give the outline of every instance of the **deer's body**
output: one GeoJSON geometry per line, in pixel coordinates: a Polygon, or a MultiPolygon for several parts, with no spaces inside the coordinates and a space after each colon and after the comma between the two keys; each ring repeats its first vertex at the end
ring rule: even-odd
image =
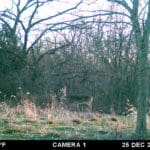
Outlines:
{"type": "Polygon", "coordinates": [[[61,101],[69,107],[70,105],[70,107],[75,106],[79,112],[80,108],[80,106],[83,105],[87,107],[90,111],[92,111],[92,107],[93,97],[91,96],[82,96],[78,95],[72,96],[67,96],[66,92],[66,88],[63,88],[62,92],[63,90],[63,96],[61,96],[61,101]]]}

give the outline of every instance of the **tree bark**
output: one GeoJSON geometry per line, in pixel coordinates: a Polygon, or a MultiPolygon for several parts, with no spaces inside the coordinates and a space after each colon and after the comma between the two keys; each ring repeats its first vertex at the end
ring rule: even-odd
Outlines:
{"type": "Polygon", "coordinates": [[[138,44],[140,43],[136,43],[137,46],[140,46],[140,47],[136,48],[138,49],[137,54],[137,60],[138,66],[137,64],[138,78],[138,90],[137,107],[137,114],[136,131],[137,137],[140,139],[144,139],[146,137],[147,129],[146,115],[147,113],[147,103],[148,91],[147,93],[148,87],[147,73],[148,67],[147,69],[148,63],[148,55],[149,35],[144,30],[143,38],[139,39],[143,42],[141,42],[141,46],[138,44]]]}
{"type": "Polygon", "coordinates": [[[136,103],[137,101],[137,113],[136,130],[136,134],[138,139],[144,139],[146,135],[147,131],[146,113],[147,109],[147,92],[148,88],[147,75],[148,57],[149,43],[150,27],[149,29],[150,23],[150,0],[148,0],[147,5],[147,16],[145,20],[143,17],[143,27],[141,24],[139,18],[140,18],[139,13],[140,0],[132,0],[132,7],[129,6],[127,1],[123,0],[108,0],[108,1],[116,3],[122,6],[127,10],[130,15],[130,19],[132,23],[132,27],[134,32],[135,39],[137,51],[136,56],[137,54],[137,66],[138,84],[138,97],[136,103]]]}
{"type": "Polygon", "coordinates": [[[147,100],[146,101],[147,97],[147,75],[145,67],[147,60],[146,62],[146,58],[141,58],[141,60],[139,60],[138,69],[138,90],[137,107],[137,115],[136,128],[136,132],[137,138],[142,139],[146,136],[147,131],[146,118],[146,112],[147,102],[146,104],[147,100]]]}

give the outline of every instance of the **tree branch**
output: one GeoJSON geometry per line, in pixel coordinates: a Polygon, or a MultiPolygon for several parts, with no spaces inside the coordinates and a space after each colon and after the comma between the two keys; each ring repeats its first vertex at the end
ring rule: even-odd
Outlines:
{"type": "Polygon", "coordinates": [[[36,63],[37,63],[46,55],[53,55],[54,54],[59,50],[67,47],[70,46],[70,43],[69,43],[62,45],[58,47],[51,49],[40,55],[41,56],[37,59],[36,63]]]}
{"type": "Polygon", "coordinates": [[[42,22],[55,18],[62,15],[63,14],[64,14],[72,10],[77,9],[77,7],[83,3],[83,0],[81,0],[81,1],[74,6],[74,7],[67,9],[52,16],[47,17],[39,20],[33,23],[32,24],[30,27],[31,28],[36,25],[42,22]]]}
{"type": "Polygon", "coordinates": [[[122,6],[130,13],[132,12],[132,10],[129,6],[125,0],[108,0],[109,2],[113,2],[121,5],[122,6]]]}

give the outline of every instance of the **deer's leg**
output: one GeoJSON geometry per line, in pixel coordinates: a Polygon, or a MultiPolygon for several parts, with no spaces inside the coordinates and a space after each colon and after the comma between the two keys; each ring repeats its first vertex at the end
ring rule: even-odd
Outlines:
{"type": "Polygon", "coordinates": [[[81,111],[79,109],[79,104],[77,104],[77,111],[81,111]]]}
{"type": "Polygon", "coordinates": [[[87,105],[90,112],[92,112],[92,104],[89,104],[87,105]]]}

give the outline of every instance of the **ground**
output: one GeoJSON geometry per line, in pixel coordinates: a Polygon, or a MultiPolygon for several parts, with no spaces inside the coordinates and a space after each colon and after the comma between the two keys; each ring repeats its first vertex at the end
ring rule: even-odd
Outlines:
{"type": "Polygon", "coordinates": [[[134,138],[133,135],[135,128],[136,115],[120,116],[108,114],[104,114],[88,112],[72,112],[67,110],[61,109],[47,109],[43,110],[32,106],[28,104],[24,106],[19,106],[15,108],[11,108],[3,103],[0,108],[0,139],[3,140],[9,139],[12,140],[57,140],[55,139],[61,140],[65,139],[84,140],[115,140],[130,139],[134,138]]]}

